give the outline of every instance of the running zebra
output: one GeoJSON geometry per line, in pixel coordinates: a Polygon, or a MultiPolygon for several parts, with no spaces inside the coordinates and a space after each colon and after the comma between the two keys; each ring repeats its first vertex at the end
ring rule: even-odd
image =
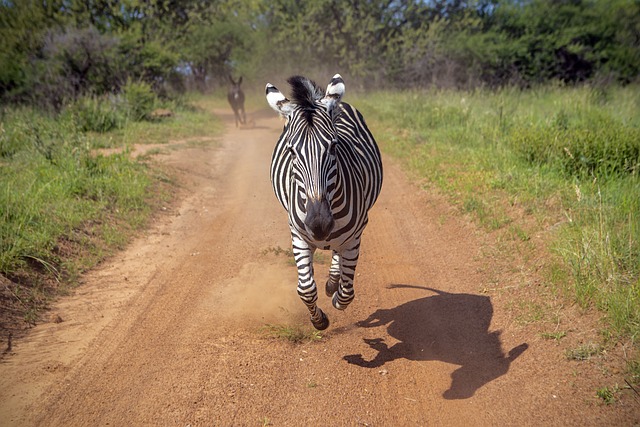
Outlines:
{"type": "Polygon", "coordinates": [[[317,289],[313,274],[313,256],[316,249],[332,250],[332,261],[325,289],[335,309],[344,310],[354,298],[353,282],[359,254],[361,235],[368,221],[368,211],[375,203],[382,186],[382,165],[379,149],[361,114],[349,104],[340,102],[346,88],[342,76],[335,74],[324,93],[313,81],[297,75],[287,79],[292,88],[292,100],[287,99],[274,85],[266,84],[266,97],[270,106],[286,119],[283,131],[275,147],[271,164],[271,181],[277,198],[288,213],[292,239],[293,252],[298,271],[298,294],[309,310],[312,324],[318,331],[329,327],[329,319],[317,305],[317,289]]]}
{"type": "Polygon", "coordinates": [[[239,123],[242,125],[246,124],[246,116],[244,106],[245,99],[245,95],[243,91],[240,87],[242,83],[242,75],[236,83],[231,75],[229,75],[229,78],[231,85],[229,88],[227,96],[229,103],[234,113],[236,126],[237,128],[239,123]]]}

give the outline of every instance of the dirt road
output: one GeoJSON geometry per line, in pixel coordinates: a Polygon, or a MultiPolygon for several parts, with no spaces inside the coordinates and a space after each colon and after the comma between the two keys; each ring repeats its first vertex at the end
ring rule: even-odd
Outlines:
{"type": "MultiPolygon", "coordinates": [[[[158,156],[177,174],[181,183],[180,204],[162,210],[155,225],[127,249],[87,276],[75,294],[60,301],[51,313],[64,321],[40,324],[0,363],[0,426],[317,426],[628,425],[640,422],[640,406],[631,401],[606,407],[595,396],[596,384],[586,372],[594,367],[566,360],[562,346],[540,337],[539,328],[516,321],[513,292],[521,292],[531,280],[492,256],[494,241],[452,210],[444,200],[413,185],[393,161],[385,157],[385,184],[365,232],[356,282],[356,301],[344,312],[335,311],[323,294],[319,301],[332,323],[320,340],[298,344],[266,335],[263,325],[308,325],[306,309],[296,296],[296,270],[282,250],[290,247],[286,215],[273,195],[268,178],[270,156],[282,124],[273,114],[253,113],[254,127],[235,129],[230,112],[219,112],[229,125],[219,148],[182,148],[158,156]]],[[[329,265],[317,265],[318,283],[324,283],[329,265]]]]}

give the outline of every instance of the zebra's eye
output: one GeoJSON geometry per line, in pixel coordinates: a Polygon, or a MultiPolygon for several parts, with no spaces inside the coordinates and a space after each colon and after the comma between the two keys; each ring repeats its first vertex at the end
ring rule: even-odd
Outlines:
{"type": "Polygon", "coordinates": [[[296,157],[296,153],[294,149],[292,148],[294,147],[288,147],[289,152],[293,159],[294,158],[296,157]]]}

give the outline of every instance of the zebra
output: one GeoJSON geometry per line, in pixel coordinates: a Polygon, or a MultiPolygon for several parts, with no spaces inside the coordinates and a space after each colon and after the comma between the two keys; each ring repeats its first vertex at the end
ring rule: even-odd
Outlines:
{"type": "Polygon", "coordinates": [[[244,107],[245,95],[240,86],[242,82],[242,75],[236,83],[231,75],[229,75],[231,86],[228,91],[227,97],[229,104],[230,104],[235,116],[235,123],[237,128],[239,124],[246,124],[246,117],[244,107]]]}
{"type": "Polygon", "coordinates": [[[287,80],[292,89],[292,100],[287,99],[273,84],[266,84],[266,97],[269,105],[285,119],[284,129],[274,149],[270,170],[270,177],[275,195],[288,214],[294,257],[298,272],[297,293],[309,310],[312,324],[317,330],[325,330],[329,325],[328,317],[317,305],[317,290],[314,278],[313,257],[316,249],[332,250],[332,259],[325,290],[336,309],[344,310],[354,298],[353,282],[358,259],[362,233],[368,221],[368,211],[375,203],[382,187],[383,173],[380,151],[362,116],[354,107],[341,101],[346,87],[341,76],[337,73],[331,80],[325,92],[314,82],[306,77],[294,76],[287,80]]]}

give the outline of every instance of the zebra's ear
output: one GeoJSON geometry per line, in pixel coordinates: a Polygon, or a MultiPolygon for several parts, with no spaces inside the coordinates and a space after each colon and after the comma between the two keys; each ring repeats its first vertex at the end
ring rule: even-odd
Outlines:
{"type": "Polygon", "coordinates": [[[321,101],[326,107],[328,112],[331,112],[335,106],[339,104],[345,92],[345,85],[343,80],[340,74],[335,74],[327,86],[326,92],[324,97],[321,101]]]}
{"type": "Polygon", "coordinates": [[[289,100],[274,86],[272,84],[268,83],[265,90],[266,94],[266,98],[269,105],[283,117],[288,117],[293,110],[293,106],[289,100]]]}

